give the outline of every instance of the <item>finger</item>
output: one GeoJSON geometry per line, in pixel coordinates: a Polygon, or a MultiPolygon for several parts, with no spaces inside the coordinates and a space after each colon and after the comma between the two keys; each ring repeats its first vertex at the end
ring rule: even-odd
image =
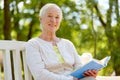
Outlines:
{"type": "Polygon", "coordinates": [[[89,69],[88,73],[90,76],[94,76],[95,75],[94,71],[90,70],[89,69]]]}
{"type": "Polygon", "coordinates": [[[88,72],[90,71],[86,71],[85,73],[84,71],[84,76],[90,76],[92,75],[88,72]]]}
{"type": "Polygon", "coordinates": [[[89,75],[84,73],[83,75],[84,77],[89,76],[89,75]]]}
{"type": "Polygon", "coordinates": [[[98,70],[92,70],[92,71],[96,76],[98,74],[98,70]]]}
{"type": "Polygon", "coordinates": [[[85,72],[84,72],[83,76],[91,76],[96,77],[97,75],[97,70],[89,70],[85,72]]]}
{"type": "Polygon", "coordinates": [[[92,76],[96,78],[96,77],[98,73],[98,71],[96,70],[92,70],[92,74],[93,72],[92,76]]]}
{"type": "Polygon", "coordinates": [[[91,76],[96,77],[97,75],[95,70],[89,70],[85,73],[87,73],[87,76],[91,76]]]}

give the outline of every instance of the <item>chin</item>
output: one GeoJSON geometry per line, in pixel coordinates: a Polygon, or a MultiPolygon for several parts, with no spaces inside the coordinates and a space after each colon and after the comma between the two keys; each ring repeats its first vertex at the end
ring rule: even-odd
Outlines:
{"type": "Polygon", "coordinates": [[[50,29],[49,32],[54,33],[52,32],[56,32],[56,30],[50,29]]]}

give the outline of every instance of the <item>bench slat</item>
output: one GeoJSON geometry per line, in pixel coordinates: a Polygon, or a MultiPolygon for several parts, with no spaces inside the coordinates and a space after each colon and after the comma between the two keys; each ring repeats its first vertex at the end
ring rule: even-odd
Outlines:
{"type": "Polygon", "coordinates": [[[13,58],[14,64],[14,70],[15,80],[23,80],[22,77],[22,71],[21,67],[20,54],[20,50],[14,50],[13,52],[13,56],[14,60],[13,58]]]}
{"type": "Polygon", "coordinates": [[[3,57],[3,62],[4,70],[5,80],[13,80],[12,77],[11,73],[12,75],[11,68],[11,63],[10,54],[10,50],[3,50],[3,54],[4,52],[3,57]]]}
{"type": "Polygon", "coordinates": [[[26,80],[32,80],[32,76],[30,72],[27,67],[26,59],[25,58],[25,51],[23,51],[24,54],[22,55],[23,57],[24,63],[23,61],[24,67],[25,79],[26,80]]]}

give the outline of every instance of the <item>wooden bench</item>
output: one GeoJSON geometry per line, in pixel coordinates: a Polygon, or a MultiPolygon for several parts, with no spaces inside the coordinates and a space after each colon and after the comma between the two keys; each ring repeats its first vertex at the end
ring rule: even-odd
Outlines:
{"type": "Polygon", "coordinates": [[[0,40],[0,58],[2,58],[0,62],[1,62],[0,67],[0,80],[32,80],[32,77],[30,73],[26,64],[25,55],[25,42],[19,41],[14,41],[4,40],[0,40]]]}
{"type": "MultiPolygon", "coordinates": [[[[0,40],[0,80],[33,80],[30,72],[29,71],[29,70],[26,64],[25,55],[25,46],[26,42],[18,41],[1,40],[0,40]]],[[[120,76],[99,76],[98,75],[97,80],[120,80],[120,76]]]]}

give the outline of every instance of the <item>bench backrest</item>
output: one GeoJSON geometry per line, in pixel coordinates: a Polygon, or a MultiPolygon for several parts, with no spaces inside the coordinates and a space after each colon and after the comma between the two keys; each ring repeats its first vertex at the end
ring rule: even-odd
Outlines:
{"type": "Polygon", "coordinates": [[[2,40],[0,40],[0,80],[32,80],[32,77],[26,64],[25,53],[25,46],[26,42],[18,41],[2,40]]]}

